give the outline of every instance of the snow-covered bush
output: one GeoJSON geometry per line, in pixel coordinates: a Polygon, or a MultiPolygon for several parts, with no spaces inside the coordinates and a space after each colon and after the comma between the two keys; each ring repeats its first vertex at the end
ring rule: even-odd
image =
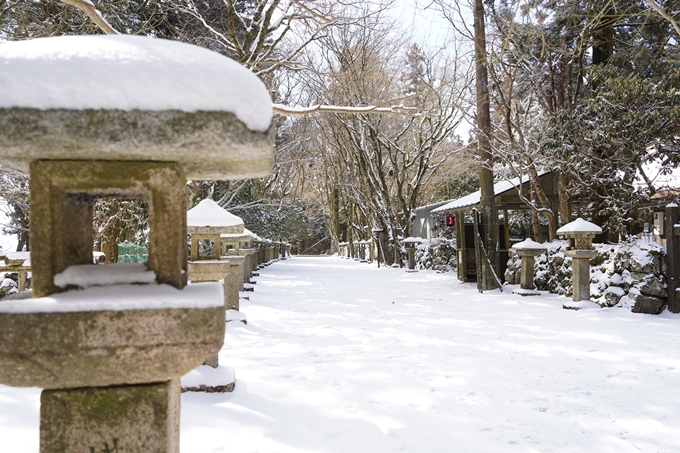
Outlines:
{"type": "MultiPolygon", "coordinates": [[[[616,306],[631,309],[635,312],[648,313],[660,313],[666,303],[667,294],[665,254],[665,247],[652,242],[645,242],[634,239],[614,245],[606,244],[594,244],[598,254],[591,261],[591,300],[605,307],[616,306]]],[[[554,241],[548,245],[547,253],[535,258],[535,282],[537,289],[567,296],[572,296],[572,278],[571,259],[564,254],[568,241],[554,241]]],[[[511,253],[506,274],[506,281],[510,284],[518,284],[521,260],[517,254],[511,253]]]]}
{"type": "Polygon", "coordinates": [[[416,263],[416,269],[431,269],[440,272],[456,271],[457,261],[456,263],[455,239],[435,238],[426,241],[417,246],[415,257],[416,263]]]}
{"type": "Polygon", "coordinates": [[[16,281],[10,278],[9,279],[9,274],[0,274],[0,275],[5,276],[0,284],[0,299],[17,293],[18,291],[18,285],[16,281]]]}

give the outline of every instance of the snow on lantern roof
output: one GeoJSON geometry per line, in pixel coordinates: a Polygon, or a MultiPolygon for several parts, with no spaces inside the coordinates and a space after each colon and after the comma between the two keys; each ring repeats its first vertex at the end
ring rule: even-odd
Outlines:
{"type": "Polygon", "coordinates": [[[546,245],[534,241],[528,238],[514,245],[510,248],[518,250],[533,250],[531,249],[539,250],[543,250],[548,249],[546,245]]]}
{"type": "Polygon", "coordinates": [[[55,275],[52,282],[58,287],[65,288],[70,285],[76,286],[84,289],[96,286],[106,286],[124,284],[148,284],[156,282],[156,274],[153,270],[149,270],[147,264],[137,263],[116,263],[103,266],[91,264],[81,265],[72,265],[68,267],[62,272],[55,275]]]}
{"type": "Polygon", "coordinates": [[[576,220],[565,225],[558,229],[556,233],[559,235],[574,234],[598,234],[602,233],[602,229],[595,224],[587,221],[581,218],[577,218],[576,220]]]}
{"type": "Polygon", "coordinates": [[[150,284],[119,284],[108,286],[99,286],[53,294],[46,297],[7,301],[0,304],[0,313],[43,313],[66,312],[143,310],[147,309],[192,308],[200,309],[217,307],[224,304],[224,292],[222,284],[218,282],[205,282],[188,285],[181,290],[166,284],[158,284],[154,282],[150,284]]]}
{"type": "Polygon", "coordinates": [[[272,125],[272,104],[267,89],[257,76],[227,57],[200,47],[180,42],[129,35],[64,36],[0,43],[0,163],[28,175],[30,163],[36,160],[86,160],[175,162],[181,166],[187,178],[199,180],[222,180],[264,177],[270,173],[273,156],[274,132],[272,125]]]}
{"type": "Polygon", "coordinates": [[[252,72],[225,56],[188,43],[128,35],[86,35],[82,36],[63,36],[2,43],[0,49],[0,107],[19,107],[41,109],[101,109],[134,110],[227,111],[233,113],[252,130],[264,132],[269,129],[272,117],[272,103],[266,87],[252,72]]]}
{"type": "Polygon", "coordinates": [[[204,199],[196,206],[187,212],[187,227],[242,227],[237,231],[229,231],[226,233],[238,233],[243,231],[244,222],[241,218],[230,213],[221,207],[214,201],[210,199],[204,199]]]}
{"type": "Polygon", "coordinates": [[[244,228],[244,234],[249,235],[253,237],[253,239],[259,240],[260,238],[259,236],[248,229],[246,228],[244,228]]]}
{"type": "Polygon", "coordinates": [[[415,242],[421,243],[423,242],[423,238],[417,237],[409,237],[405,239],[403,239],[403,242],[408,243],[417,243],[415,242]]]}

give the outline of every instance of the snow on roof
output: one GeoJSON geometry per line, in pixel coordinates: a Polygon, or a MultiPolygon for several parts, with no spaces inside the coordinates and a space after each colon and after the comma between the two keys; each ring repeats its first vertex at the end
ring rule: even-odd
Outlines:
{"type": "MultiPolygon", "coordinates": [[[[452,200],[448,203],[438,208],[432,210],[432,212],[441,212],[473,205],[479,204],[481,199],[481,190],[455,200],[452,200]]],[[[497,196],[502,194],[519,186],[520,182],[520,178],[515,178],[510,180],[501,181],[494,184],[494,195],[497,196]]],[[[522,176],[522,183],[528,182],[529,178],[528,176],[522,176]]],[[[548,171],[542,171],[537,174],[540,177],[550,172],[548,171]]]]}
{"type": "Polygon", "coordinates": [[[533,249],[542,250],[547,249],[547,245],[536,242],[529,238],[525,239],[525,240],[515,244],[510,248],[518,250],[533,249]]]}
{"type": "Polygon", "coordinates": [[[403,239],[403,242],[423,242],[423,238],[419,237],[409,237],[405,239],[403,239]]]}
{"type": "Polygon", "coordinates": [[[127,284],[94,287],[80,290],[73,290],[55,294],[46,297],[7,301],[0,304],[0,313],[43,313],[93,311],[115,311],[153,309],[184,308],[210,308],[224,305],[224,292],[223,285],[218,282],[204,282],[206,283],[191,284],[180,290],[169,285],[152,283],[147,285],[127,284]]]}
{"type": "Polygon", "coordinates": [[[0,43],[0,108],[21,107],[25,108],[82,110],[87,109],[137,110],[224,111],[231,112],[251,130],[266,132],[270,126],[272,115],[272,103],[266,87],[253,73],[227,57],[200,47],[181,42],[127,35],[88,35],[84,36],[62,36],[0,43]]]}
{"type": "Polygon", "coordinates": [[[53,279],[53,283],[60,288],[64,288],[70,285],[77,286],[84,289],[95,286],[104,286],[120,284],[145,284],[154,283],[156,279],[156,275],[154,271],[148,269],[147,264],[133,263],[114,263],[116,264],[98,265],[90,264],[69,266],[62,272],[55,275],[53,279]]]}
{"type": "Polygon", "coordinates": [[[230,213],[221,207],[214,201],[210,199],[204,199],[196,206],[187,212],[187,226],[199,227],[210,226],[216,227],[229,226],[237,226],[245,224],[241,218],[230,213]]]}
{"type": "Polygon", "coordinates": [[[584,233],[597,234],[602,233],[602,229],[595,224],[587,221],[581,218],[577,218],[576,220],[565,225],[558,229],[556,233],[560,235],[575,233],[584,233]]]}

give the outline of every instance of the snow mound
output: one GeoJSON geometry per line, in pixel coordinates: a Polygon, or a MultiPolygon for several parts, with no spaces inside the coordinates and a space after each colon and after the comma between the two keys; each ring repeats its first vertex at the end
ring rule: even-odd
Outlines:
{"type": "Polygon", "coordinates": [[[132,110],[227,111],[232,113],[251,130],[264,132],[268,130],[272,117],[272,103],[266,87],[253,73],[227,57],[200,47],[185,43],[139,36],[123,35],[112,36],[90,35],[86,36],[64,36],[0,43],[0,108],[71,109],[75,110],[96,109],[132,110]]]}
{"type": "Polygon", "coordinates": [[[196,368],[185,375],[181,379],[181,388],[193,391],[208,391],[208,389],[219,389],[235,383],[235,372],[233,368],[227,366],[219,365],[216,369],[206,365],[201,365],[196,368]]]}
{"type": "Polygon", "coordinates": [[[226,312],[226,322],[237,321],[242,322],[247,325],[247,319],[246,315],[236,310],[232,309],[228,309],[226,312]]]}

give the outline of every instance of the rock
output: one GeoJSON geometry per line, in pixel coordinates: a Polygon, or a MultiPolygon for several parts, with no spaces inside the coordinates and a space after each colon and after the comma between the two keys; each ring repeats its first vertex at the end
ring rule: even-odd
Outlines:
{"type": "Polygon", "coordinates": [[[665,300],[655,297],[641,295],[636,298],[632,311],[634,313],[654,314],[658,314],[662,312],[665,305],[665,300]]]}
{"type": "Polygon", "coordinates": [[[652,273],[659,274],[661,270],[661,265],[660,261],[658,257],[654,257],[648,261],[644,263],[639,262],[634,260],[631,260],[629,269],[630,268],[631,272],[647,274],[652,273]]]}
{"type": "Polygon", "coordinates": [[[634,271],[630,271],[630,276],[633,280],[638,281],[643,281],[649,273],[640,272],[634,271]]]}
{"type": "Polygon", "coordinates": [[[618,287],[622,286],[623,280],[621,274],[615,273],[611,276],[610,281],[610,286],[618,287]]]}
{"type": "Polygon", "coordinates": [[[604,295],[605,302],[607,307],[612,307],[618,304],[621,299],[625,294],[623,288],[610,286],[605,292],[604,295]]]}
{"type": "Polygon", "coordinates": [[[667,298],[667,289],[665,283],[660,280],[660,278],[652,275],[650,276],[637,286],[641,294],[655,297],[665,299],[667,298]]]}

